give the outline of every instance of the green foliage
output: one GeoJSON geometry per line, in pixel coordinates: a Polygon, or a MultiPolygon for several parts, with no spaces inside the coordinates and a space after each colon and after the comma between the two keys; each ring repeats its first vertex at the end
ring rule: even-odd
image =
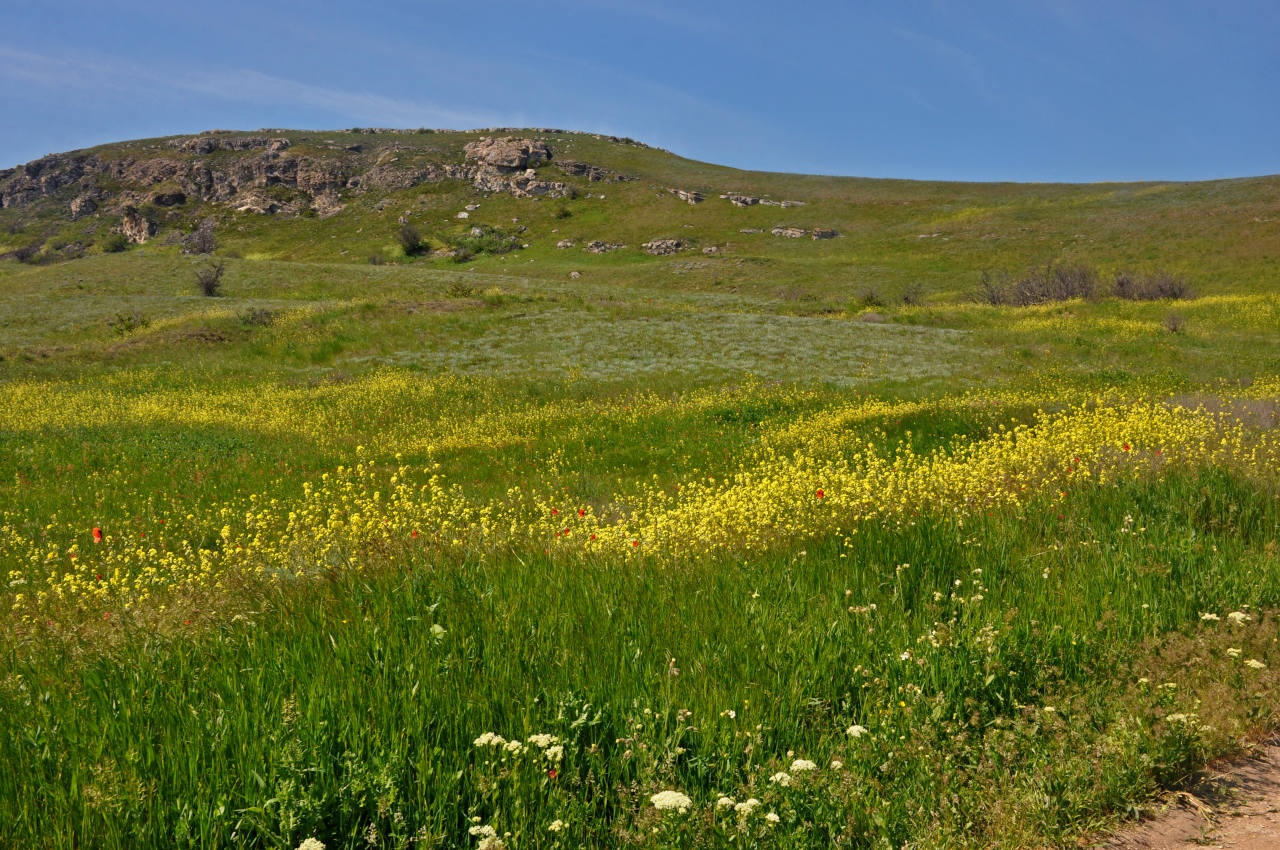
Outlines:
{"type": "Polygon", "coordinates": [[[129,241],[122,233],[116,232],[111,232],[102,238],[100,244],[101,248],[104,253],[117,253],[125,251],[129,246],[129,241]]]}

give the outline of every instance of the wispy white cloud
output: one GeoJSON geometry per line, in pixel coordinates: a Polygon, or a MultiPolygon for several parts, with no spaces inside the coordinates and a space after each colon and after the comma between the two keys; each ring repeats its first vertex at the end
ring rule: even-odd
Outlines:
{"type": "Polygon", "coordinates": [[[0,79],[25,87],[76,92],[107,90],[153,96],[165,92],[180,95],[196,95],[233,104],[318,110],[355,123],[405,127],[432,126],[473,127],[500,123],[494,113],[478,110],[459,110],[425,100],[394,97],[370,92],[310,84],[246,68],[233,68],[196,72],[171,71],[113,57],[82,56],[75,58],[38,54],[0,44],[0,79]]]}
{"type": "Polygon", "coordinates": [[[184,75],[172,80],[170,85],[181,90],[234,102],[262,105],[291,104],[325,111],[363,123],[400,127],[430,126],[473,127],[498,123],[495,115],[482,111],[453,109],[424,101],[392,97],[369,92],[314,85],[249,69],[231,69],[184,75]]]}

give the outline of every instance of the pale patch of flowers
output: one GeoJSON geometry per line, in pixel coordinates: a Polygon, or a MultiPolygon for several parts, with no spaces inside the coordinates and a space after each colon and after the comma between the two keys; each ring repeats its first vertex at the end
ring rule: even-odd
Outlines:
{"type": "Polygon", "coordinates": [[[653,794],[650,799],[654,807],[661,811],[675,811],[681,814],[687,813],[692,806],[692,799],[681,792],[672,790],[667,790],[653,794]]]}

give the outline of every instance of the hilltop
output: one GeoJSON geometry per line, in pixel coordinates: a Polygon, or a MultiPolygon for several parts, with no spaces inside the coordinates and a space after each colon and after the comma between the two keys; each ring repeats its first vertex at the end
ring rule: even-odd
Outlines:
{"type": "Polygon", "coordinates": [[[724,287],[771,294],[782,280],[813,295],[849,298],[871,291],[892,301],[916,291],[960,299],[974,292],[984,271],[1018,273],[1050,262],[1085,263],[1105,271],[1159,269],[1191,279],[1200,293],[1247,292],[1270,286],[1280,268],[1280,176],[1188,183],[1065,184],[978,184],[830,177],[753,172],[696,162],[629,139],[550,129],[497,128],[472,132],[357,129],[339,131],[223,131],[117,143],[47,157],[0,172],[0,255],[37,265],[146,245],[179,246],[201,227],[211,228],[220,250],[247,259],[357,263],[395,262],[449,268],[464,260],[480,269],[537,278],[607,273],[612,280],[644,283],[679,278],[681,288],[724,287]],[[402,224],[414,229],[422,242],[405,245],[398,232],[402,224]]]}

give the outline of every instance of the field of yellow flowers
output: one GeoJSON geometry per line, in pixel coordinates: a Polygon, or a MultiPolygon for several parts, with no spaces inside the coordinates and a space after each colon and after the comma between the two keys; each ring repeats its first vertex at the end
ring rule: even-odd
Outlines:
{"type": "Polygon", "coordinates": [[[1073,847],[1280,725],[1280,298],[1228,285],[1177,305],[1104,299],[1018,308],[952,300],[869,308],[833,287],[818,301],[749,288],[558,283],[480,272],[231,261],[226,298],[202,300],[182,290],[185,258],[162,247],[144,256],[85,258],[66,282],[46,268],[0,270],[0,513],[0,848],[827,848],[1073,847]]]}
{"type": "Polygon", "coordinates": [[[0,431],[10,466],[0,509],[0,561],[5,568],[0,807],[9,846],[502,847],[898,847],[1066,845],[1277,723],[1280,481],[1279,378],[1205,384],[1149,379],[1112,383],[1055,376],[917,397],[755,379],[676,390],[563,385],[550,393],[499,380],[383,369],[340,382],[301,385],[250,377],[186,384],[156,370],[16,379],[0,385],[0,431]]]}

